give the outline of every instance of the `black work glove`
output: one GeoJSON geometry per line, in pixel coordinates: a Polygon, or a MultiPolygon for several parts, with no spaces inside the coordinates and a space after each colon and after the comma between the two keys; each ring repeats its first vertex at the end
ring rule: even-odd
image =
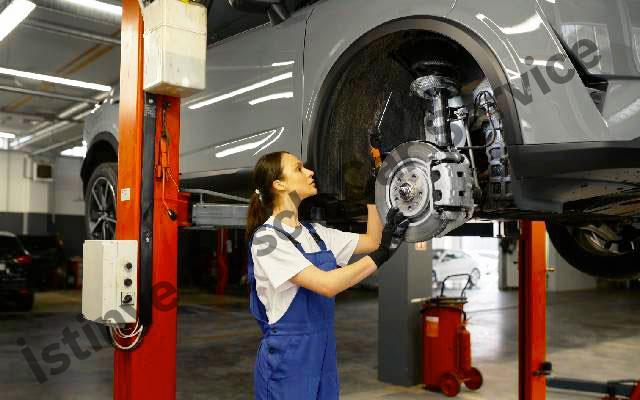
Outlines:
{"type": "Polygon", "coordinates": [[[405,232],[408,227],[410,222],[396,206],[395,208],[390,209],[386,218],[386,223],[383,230],[381,242],[379,248],[369,254],[372,259],[378,268],[392,256],[404,239],[405,232]]]}

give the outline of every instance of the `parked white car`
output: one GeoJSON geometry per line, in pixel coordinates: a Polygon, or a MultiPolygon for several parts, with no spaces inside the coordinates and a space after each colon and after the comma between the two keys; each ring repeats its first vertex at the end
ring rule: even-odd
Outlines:
{"type": "Polygon", "coordinates": [[[477,286],[482,274],[482,267],[472,256],[465,252],[460,250],[442,249],[433,249],[433,269],[432,276],[434,282],[441,282],[449,276],[457,274],[471,274],[471,286],[477,286]]]}

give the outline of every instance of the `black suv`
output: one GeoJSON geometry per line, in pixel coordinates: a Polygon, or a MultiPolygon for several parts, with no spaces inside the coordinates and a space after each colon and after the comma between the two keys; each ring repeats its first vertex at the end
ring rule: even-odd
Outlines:
{"type": "Polygon", "coordinates": [[[32,265],[32,257],[24,248],[17,236],[12,233],[0,231],[0,301],[4,301],[8,300],[14,302],[19,310],[24,311],[28,311],[32,309],[34,301],[34,294],[28,280],[28,272],[32,265]]]}

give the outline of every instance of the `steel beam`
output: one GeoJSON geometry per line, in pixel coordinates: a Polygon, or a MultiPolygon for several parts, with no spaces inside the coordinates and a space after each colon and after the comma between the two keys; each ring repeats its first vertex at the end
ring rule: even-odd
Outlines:
{"type": "Polygon", "coordinates": [[[119,15],[91,8],[63,0],[31,0],[40,8],[53,12],[64,14],[72,17],[79,18],[110,25],[120,25],[121,20],[121,16],[119,15]]]}
{"type": "Polygon", "coordinates": [[[30,153],[32,156],[42,154],[47,152],[74,142],[77,142],[78,140],[82,140],[83,136],[80,136],[70,139],[60,142],[54,144],[37,150],[30,153]]]}
{"type": "Polygon", "coordinates": [[[59,118],[56,114],[42,113],[28,113],[12,111],[0,111],[0,118],[3,116],[17,117],[22,118],[34,120],[41,120],[37,122],[45,122],[43,121],[52,122],[64,122],[62,121],[71,122],[77,122],[69,118],[59,118]]]}
{"type": "Polygon", "coordinates": [[[78,102],[92,104],[98,104],[100,101],[93,99],[67,95],[37,90],[26,89],[12,86],[0,85],[0,91],[4,91],[23,94],[41,97],[51,98],[61,100],[73,102],[78,102]]]}
{"type": "Polygon", "coordinates": [[[19,26],[43,31],[60,35],[79,39],[103,44],[119,46],[121,41],[119,39],[99,34],[59,25],[36,19],[28,19],[19,26]]]}

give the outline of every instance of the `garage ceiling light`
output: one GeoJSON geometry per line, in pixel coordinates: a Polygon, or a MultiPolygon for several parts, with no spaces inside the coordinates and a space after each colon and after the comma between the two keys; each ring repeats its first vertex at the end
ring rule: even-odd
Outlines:
{"type": "Polygon", "coordinates": [[[63,85],[76,87],[95,90],[97,91],[108,92],[112,89],[110,86],[97,84],[57,77],[12,69],[0,67],[0,74],[14,76],[63,85]]]}
{"type": "Polygon", "coordinates": [[[85,7],[105,12],[116,15],[122,15],[122,8],[123,7],[95,0],[66,0],[67,2],[75,4],[79,6],[85,7]]]}
{"type": "Polygon", "coordinates": [[[0,133],[0,138],[5,139],[15,139],[16,135],[11,133],[1,132],[0,133]]]}
{"type": "Polygon", "coordinates": [[[35,4],[27,0],[13,0],[0,14],[0,42],[21,23],[35,8],[35,4]]]}

